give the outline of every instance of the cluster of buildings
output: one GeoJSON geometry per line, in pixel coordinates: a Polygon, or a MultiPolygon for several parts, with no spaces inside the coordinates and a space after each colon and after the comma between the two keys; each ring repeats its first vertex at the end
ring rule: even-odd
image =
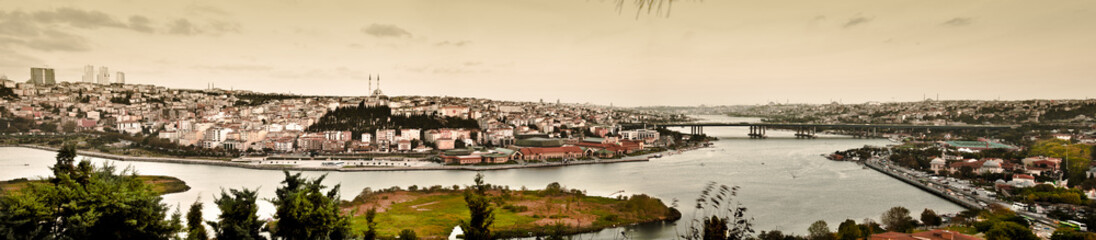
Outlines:
{"type": "MultiPolygon", "coordinates": [[[[95,67],[91,65],[86,65],[84,68],[84,72],[82,78],[82,82],[87,83],[96,83],[106,85],[112,83],[110,74],[108,67],[104,66],[100,66],[98,75],[95,72],[95,67]]],[[[115,79],[113,83],[125,84],[125,76],[124,72],[115,72],[115,79]]]]}
{"type": "MultiPolygon", "coordinates": [[[[618,111],[611,107],[582,104],[573,104],[497,101],[485,99],[425,96],[387,97],[379,88],[379,76],[375,90],[371,80],[369,88],[371,95],[356,97],[314,97],[290,96],[258,100],[247,98],[263,94],[246,91],[210,88],[203,90],[172,89],[150,85],[118,84],[99,84],[110,77],[105,66],[93,77],[93,66],[86,66],[83,81],[52,83],[1,81],[4,87],[12,89],[19,98],[14,100],[0,100],[0,106],[15,116],[34,120],[39,123],[54,122],[58,129],[31,129],[27,133],[67,131],[100,131],[152,136],[181,145],[220,150],[263,152],[270,154],[311,154],[398,153],[413,152],[436,153],[453,163],[473,163],[472,156],[478,156],[480,162],[494,162],[517,159],[569,159],[587,156],[613,157],[673,141],[652,130],[622,130],[619,123],[662,118],[659,114],[618,111]],[[329,112],[345,106],[360,106],[387,106],[393,115],[423,115],[474,120],[479,128],[416,128],[378,129],[370,132],[332,131],[310,131],[309,127],[329,112]]],[[[116,81],[125,81],[120,72],[116,81]]]]}
{"type": "Polygon", "coordinates": [[[1096,117],[1093,113],[1096,108],[1096,99],[1060,100],[987,101],[975,100],[939,101],[928,99],[924,101],[910,102],[871,102],[856,104],[788,104],[772,103],[764,105],[744,106],[716,106],[693,109],[677,109],[681,113],[710,112],[731,113],[737,115],[771,117],[775,120],[797,121],[821,123],[858,123],[942,125],[1050,123],[1096,124],[1096,117]]]}
{"type": "MultiPolygon", "coordinates": [[[[115,72],[115,79],[112,83],[110,73],[107,67],[103,66],[99,68],[99,73],[95,74],[94,66],[88,64],[84,69],[84,74],[82,77],[82,82],[87,83],[96,83],[106,85],[113,83],[124,84],[125,82],[125,76],[124,72],[115,72]]],[[[54,68],[40,68],[36,67],[31,69],[31,77],[27,82],[28,84],[39,85],[53,85],[57,83],[54,68]]]]}

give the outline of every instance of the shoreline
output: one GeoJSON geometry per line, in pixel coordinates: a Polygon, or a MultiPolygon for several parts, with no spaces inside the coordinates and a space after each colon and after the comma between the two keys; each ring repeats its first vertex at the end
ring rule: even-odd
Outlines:
{"type": "MultiPolygon", "coordinates": [[[[657,154],[667,153],[674,155],[704,147],[690,147],[682,149],[665,151],[618,159],[575,161],[564,163],[558,163],[514,164],[478,166],[473,165],[453,166],[409,167],[369,167],[353,168],[305,167],[278,165],[267,165],[242,162],[236,162],[229,160],[194,159],[167,157],[142,157],[128,156],[82,150],[77,150],[77,155],[85,157],[92,157],[122,161],[148,162],[209,165],[264,170],[322,171],[355,172],[388,171],[449,171],[453,170],[468,171],[484,171],[535,168],[542,168],[561,167],[579,165],[605,164],[635,162],[647,162],[657,154]]],[[[27,144],[20,144],[12,145],[0,145],[0,147],[25,148],[49,151],[58,151],[58,148],[27,144]]]]}

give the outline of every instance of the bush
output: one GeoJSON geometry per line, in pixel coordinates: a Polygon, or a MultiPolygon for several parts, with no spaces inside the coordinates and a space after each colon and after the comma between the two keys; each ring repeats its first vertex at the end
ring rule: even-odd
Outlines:
{"type": "Polygon", "coordinates": [[[506,210],[516,213],[524,212],[528,211],[528,207],[526,206],[506,205],[502,207],[505,211],[506,210]]]}

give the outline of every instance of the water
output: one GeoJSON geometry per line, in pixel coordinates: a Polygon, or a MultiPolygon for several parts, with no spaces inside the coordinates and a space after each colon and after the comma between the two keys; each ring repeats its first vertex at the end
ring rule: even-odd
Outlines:
{"type": "MultiPolygon", "coordinates": [[[[786,233],[806,234],[807,227],[816,220],[826,220],[832,228],[845,219],[853,219],[859,222],[865,218],[878,219],[885,210],[895,206],[907,207],[917,217],[923,208],[934,209],[938,214],[962,211],[961,207],[882,174],[847,162],[835,162],[824,159],[819,154],[869,145],[887,145],[887,140],[858,139],[830,136],[809,140],[793,139],[794,132],[768,131],[770,139],[754,140],[745,138],[748,131],[745,127],[704,128],[705,133],[722,139],[710,147],[643,162],[570,166],[557,168],[516,169],[483,172],[487,183],[540,189],[552,182],[558,182],[567,187],[587,190],[588,194],[605,196],[621,190],[630,195],[644,193],[661,199],[668,204],[674,199],[678,200],[685,218],[691,217],[694,200],[707,182],[741,186],[738,199],[748,209],[747,214],[753,218],[757,230],[780,230],[786,233]]],[[[231,188],[259,188],[260,198],[272,198],[284,175],[281,171],[246,169],[217,166],[118,161],[91,158],[97,165],[106,162],[122,167],[131,166],[141,174],[174,176],[186,182],[192,188],[187,192],[164,195],[164,202],[184,208],[197,199],[204,202],[205,219],[214,220],[219,213],[212,201],[215,193],[231,188]]],[[[342,185],[343,199],[350,200],[365,187],[378,189],[394,186],[470,185],[476,172],[468,171],[408,171],[404,172],[330,172],[325,183],[342,185]]],[[[0,148],[0,179],[31,178],[50,175],[48,167],[54,163],[54,152],[22,148],[0,148]]],[[[651,234],[627,233],[637,238],[662,239],[675,235],[675,227],[658,227],[651,234]]],[[[607,229],[600,232],[581,235],[581,239],[620,239],[622,229],[607,229]]],[[[275,208],[269,202],[260,201],[260,218],[270,218],[275,208]]],[[[757,121],[757,119],[704,116],[711,121],[730,122],[757,121]]],[[[326,172],[303,172],[307,176],[320,176],[326,172]]],[[[678,224],[686,224],[686,218],[678,224]]]]}

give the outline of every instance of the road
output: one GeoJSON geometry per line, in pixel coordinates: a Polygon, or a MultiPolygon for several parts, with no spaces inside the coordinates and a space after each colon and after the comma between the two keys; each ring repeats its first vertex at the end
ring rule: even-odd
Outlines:
{"type": "MultiPolygon", "coordinates": [[[[890,173],[889,175],[929,191],[935,190],[934,194],[950,196],[945,198],[969,208],[972,207],[984,208],[993,204],[999,204],[1006,207],[1012,206],[1013,202],[1005,201],[990,197],[985,194],[976,194],[976,190],[981,190],[981,188],[957,181],[950,182],[959,184],[949,184],[948,178],[932,179],[930,175],[925,173],[916,171],[892,164],[883,157],[868,159],[865,163],[880,171],[886,171],[890,173]]],[[[1035,220],[1031,228],[1041,238],[1048,239],[1055,228],[1057,228],[1057,221],[1053,219],[1048,218],[1044,215],[1024,210],[1014,210],[1016,213],[1022,216],[1028,217],[1035,220]]]]}

